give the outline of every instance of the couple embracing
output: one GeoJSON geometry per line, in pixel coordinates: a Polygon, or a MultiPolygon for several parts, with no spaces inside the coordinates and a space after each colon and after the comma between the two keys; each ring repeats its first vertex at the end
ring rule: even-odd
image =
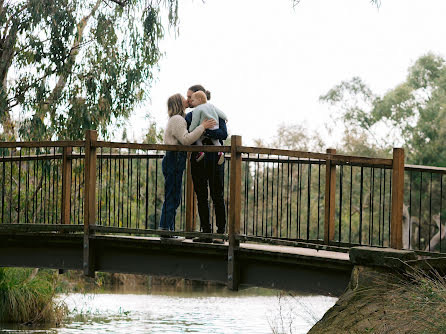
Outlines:
{"type": "MultiPolygon", "coordinates": [[[[227,139],[226,115],[213,105],[207,102],[210,98],[210,92],[200,85],[194,85],[187,90],[187,100],[180,94],[176,94],[168,98],[167,105],[169,118],[164,135],[164,144],[173,145],[190,145],[194,143],[198,145],[206,144],[217,145],[223,145],[223,140],[227,139]],[[195,109],[186,114],[185,110],[190,107],[195,109]]],[[[209,190],[214,204],[217,229],[217,233],[221,234],[225,232],[226,223],[224,197],[224,155],[220,152],[200,152],[191,154],[191,172],[198,203],[198,212],[200,217],[201,231],[210,234],[212,230],[210,220],[208,197],[209,190]]],[[[162,169],[165,180],[165,195],[159,227],[160,229],[174,231],[176,211],[181,201],[181,190],[183,173],[185,169],[187,156],[186,152],[167,151],[162,163],[162,169]]],[[[204,237],[193,238],[193,242],[224,243],[221,239],[212,239],[204,237]]],[[[177,238],[173,236],[169,238],[177,238]]]]}

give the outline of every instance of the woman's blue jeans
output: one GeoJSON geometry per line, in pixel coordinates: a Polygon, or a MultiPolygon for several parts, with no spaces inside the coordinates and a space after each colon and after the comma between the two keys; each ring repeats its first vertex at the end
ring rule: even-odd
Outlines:
{"type": "Polygon", "coordinates": [[[183,173],[185,169],[186,159],[186,152],[175,152],[167,151],[162,161],[162,170],[165,180],[165,194],[159,227],[160,229],[174,231],[175,229],[175,221],[176,211],[181,201],[181,194],[183,173]]]}

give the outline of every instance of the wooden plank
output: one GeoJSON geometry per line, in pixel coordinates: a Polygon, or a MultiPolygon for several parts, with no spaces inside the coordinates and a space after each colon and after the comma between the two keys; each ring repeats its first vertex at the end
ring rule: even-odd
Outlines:
{"type": "MultiPolygon", "coordinates": [[[[331,159],[326,159],[326,173],[325,196],[325,206],[324,229],[324,242],[327,244],[334,239],[335,229],[335,201],[336,179],[336,165],[332,163],[331,159]]],[[[327,149],[327,155],[329,156],[336,153],[336,149],[327,149]]]]}
{"type": "Polygon", "coordinates": [[[29,148],[46,147],[81,147],[85,145],[85,141],[41,141],[37,142],[0,142],[0,148],[4,148],[25,147],[29,148]]]}
{"type": "Polygon", "coordinates": [[[228,288],[231,290],[238,290],[239,280],[239,270],[237,260],[237,254],[239,246],[239,241],[237,237],[240,233],[241,200],[241,185],[242,161],[241,154],[238,150],[242,143],[242,139],[241,136],[231,136],[231,152],[230,175],[230,187],[229,220],[228,232],[229,236],[228,259],[228,288]]]}
{"type": "Polygon", "coordinates": [[[306,159],[310,158],[311,159],[316,159],[325,160],[328,158],[328,154],[297,151],[280,149],[264,148],[254,147],[240,146],[238,150],[242,153],[249,153],[269,155],[274,155],[294,157],[299,158],[306,159]]]}
{"type": "Polygon", "coordinates": [[[423,166],[421,165],[413,165],[405,164],[404,167],[405,171],[415,171],[422,172],[433,173],[446,174],[446,168],[444,167],[423,166]]]}
{"type": "Polygon", "coordinates": [[[174,151],[197,152],[202,152],[200,151],[209,152],[230,152],[230,146],[220,146],[206,145],[202,146],[188,145],[175,145],[153,144],[133,143],[129,143],[107,142],[99,141],[95,143],[95,147],[123,148],[132,149],[148,150],[157,151],[174,151]]]}
{"type": "Polygon", "coordinates": [[[95,225],[96,213],[96,200],[95,196],[96,186],[96,148],[95,143],[97,139],[97,132],[92,130],[87,130],[86,134],[85,151],[85,163],[84,178],[85,182],[84,193],[84,232],[83,267],[84,275],[91,277],[94,277],[94,272],[93,255],[90,243],[90,234],[94,232],[89,227],[95,225]]]}
{"type": "Polygon", "coordinates": [[[71,191],[71,183],[72,165],[72,161],[68,157],[72,152],[72,147],[64,147],[63,150],[62,173],[62,188],[61,211],[61,218],[62,224],[70,224],[70,213],[71,191]]]}
{"type": "Polygon", "coordinates": [[[392,183],[392,191],[391,224],[391,237],[390,244],[391,248],[398,249],[402,249],[403,244],[402,241],[402,227],[403,211],[404,189],[404,149],[400,148],[393,148],[393,160],[392,183]]]}

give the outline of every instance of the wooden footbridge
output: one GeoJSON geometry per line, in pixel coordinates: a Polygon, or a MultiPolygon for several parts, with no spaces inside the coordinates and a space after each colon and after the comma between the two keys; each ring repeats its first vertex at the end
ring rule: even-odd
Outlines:
{"type": "Polygon", "coordinates": [[[348,253],[350,247],[359,246],[415,250],[417,254],[433,256],[445,251],[443,183],[446,168],[404,165],[404,150],[395,148],[392,158],[373,158],[338,155],[335,150],[317,153],[242,146],[241,137],[232,135],[231,146],[205,147],[206,152],[224,151],[226,156],[224,183],[227,223],[227,234],[200,234],[195,199],[189,165],[185,174],[182,190],[182,200],[175,222],[176,232],[159,231],[158,227],[164,192],[163,177],[160,162],[165,151],[197,152],[200,147],[108,142],[98,141],[96,131],[88,131],[84,141],[24,142],[0,142],[0,266],[38,267],[65,270],[80,269],[90,276],[99,271],[173,276],[226,283],[231,290],[243,286],[257,286],[310,292],[340,294],[347,286],[353,266],[348,253]],[[225,244],[192,242],[191,237],[225,238],[225,244]],[[179,240],[162,237],[171,234],[186,237],[179,240]]]}

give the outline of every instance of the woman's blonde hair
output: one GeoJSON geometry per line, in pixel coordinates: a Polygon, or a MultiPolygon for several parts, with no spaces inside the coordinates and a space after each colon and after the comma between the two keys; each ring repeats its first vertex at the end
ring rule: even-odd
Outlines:
{"type": "Polygon", "coordinates": [[[167,103],[168,113],[169,117],[171,117],[175,115],[180,115],[183,117],[185,116],[183,102],[183,98],[181,94],[175,94],[168,98],[167,103]]]}

